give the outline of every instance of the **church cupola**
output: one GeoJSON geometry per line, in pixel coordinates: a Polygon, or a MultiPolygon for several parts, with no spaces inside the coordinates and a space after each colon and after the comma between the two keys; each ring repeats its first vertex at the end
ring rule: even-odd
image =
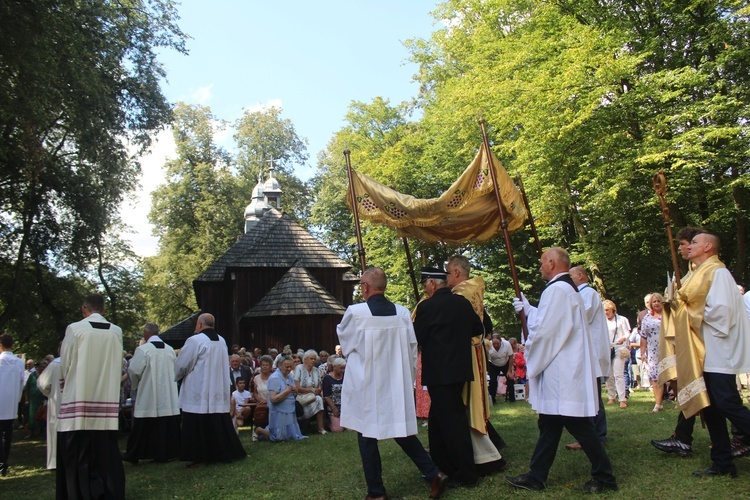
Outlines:
{"type": "Polygon", "coordinates": [[[264,187],[259,174],[258,182],[252,192],[252,199],[250,203],[246,208],[244,213],[245,219],[245,232],[247,233],[260,219],[263,215],[264,211],[269,208],[264,197],[264,187]]]}
{"type": "Polygon", "coordinates": [[[280,200],[282,191],[278,181],[273,177],[274,171],[273,161],[272,160],[269,169],[269,177],[265,182],[263,188],[263,194],[266,205],[270,208],[274,208],[278,210],[281,210],[280,200]]]}

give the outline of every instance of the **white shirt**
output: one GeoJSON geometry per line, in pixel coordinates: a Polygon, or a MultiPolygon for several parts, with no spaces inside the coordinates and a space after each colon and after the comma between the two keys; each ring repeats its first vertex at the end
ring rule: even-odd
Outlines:
{"type": "Polygon", "coordinates": [[[500,344],[499,349],[495,350],[494,346],[490,348],[488,352],[489,356],[489,360],[493,365],[497,367],[501,367],[505,366],[508,362],[510,358],[514,354],[512,347],[508,341],[504,339],[500,339],[500,344]]]}
{"type": "Polygon", "coordinates": [[[347,362],[341,397],[341,426],[361,432],[365,437],[381,439],[414,435],[418,433],[414,396],[414,383],[416,379],[417,343],[409,311],[404,306],[396,305],[396,316],[372,316],[367,303],[349,305],[337,329],[338,338],[347,362]]]}
{"type": "Polygon", "coordinates": [[[597,373],[597,377],[607,377],[609,373],[611,361],[607,322],[602,303],[598,293],[588,283],[584,283],[578,286],[579,291],[584,304],[587,324],[589,330],[592,346],[592,350],[597,359],[600,371],[597,373]]]}
{"type": "Polygon", "coordinates": [[[243,409],[241,405],[246,404],[247,400],[252,399],[252,394],[246,389],[241,393],[236,389],[232,394],[233,399],[234,397],[236,407],[236,411],[239,412],[243,409]]]}
{"type": "Polygon", "coordinates": [[[734,374],[750,372],[750,321],[745,311],[742,297],[737,292],[736,284],[728,269],[720,268],[715,271],[709,291],[706,298],[706,305],[701,330],[706,350],[704,366],[704,371],[712,373],[734,374]]]}
{"type": "Polygon", "coordinates": [[[177,385],[175,381],[175,352],[171,346],[164,344],[164,348],[157,348],[153,342],[163,342],[158,336],[154,335],[145,343],[136,349],[128,367],[132,388],[137,391],[133,415],[137,418],[153,418],[179,415],[179,409],[177,385]]]}
{"type": "Polygon", "coordinates": [[[202,414],[215,413],[230,413],[230,389],[229,366],[226,341],[219,334],[217,341],[212,341],[205,333],[198,333],[188,338],[175,362],[175,380],[182,380],[179,396],[179,406],[185,412],[202,414]]]}
{"type": "Polygon", "coordinates": [[[541,414],[581,417],[593,417],[597,413],[599,400],[596,373],[600,370],[597,359],[593,351],[586,320],[584,304],[579,292],[566,282],[557,281],[553,279],[541,295],[538,307],[532,307],[528,315],[527,322],[529,333],[525,350],[529,388],[529,401],[533,409],[541,414]]]}
{"type": "Polygon", "coordinates": [[[24,386],[24,378],[25,366],[24,362],[10,351],[5,351],[0,354],[0,420],[13,420],[17,417],[18,411],[18,404],[20,401],[24,386]]]}

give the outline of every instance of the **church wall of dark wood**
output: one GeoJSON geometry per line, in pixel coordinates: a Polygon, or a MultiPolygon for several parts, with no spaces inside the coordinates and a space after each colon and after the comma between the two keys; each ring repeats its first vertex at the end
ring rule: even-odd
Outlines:
{"type": "Polygon", "coordinates": [[[259,347],[265,353],[269,347],[281,348],[288,344],[295,350],[299,348],[305,349],[326,350],[331,353],[338,342],[336,328],[342,317],[338,315],[329,315],[325,316],[288,316],[257,318],[244,318],[240,325],[241,332],[239,344],[247,348],[259,347]]]}

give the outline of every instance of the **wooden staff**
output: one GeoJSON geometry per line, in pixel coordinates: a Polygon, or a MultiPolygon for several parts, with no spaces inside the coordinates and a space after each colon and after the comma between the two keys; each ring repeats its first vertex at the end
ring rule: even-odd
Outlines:
{"type": "MultiPolygon", "coordinates": [[[[483,142],[489,166],[490,173],[493,183],[493,187],[497,202],[501,221],[501,226],[505,241],[514,288],[517,297],[521,299],[521,294],[516,266],[514,261],[507,219],[508,217],[501,199],[497,177],[492,160],[492,155],[486,130],[486,125],[484,119],[480,119],[479,122],[483,137],[483,142]]],[[[528,336],[528,329],[525,315],[523,311],[518,313],[521,323],[524,343],[528,336]]]]}
{"type": "Polygon", "coordinates": [[[664,173],[661,171],[653,176],[653,185],[662,207],[662,215],[664,219],[664,223],[667,234],[670,247],[672,262],[674,271],[675,283],[677,289],[681,288],[680,276],[681,278],[674,241],[671,228],[671,220],[668,206],[665,198],[666,190],[666,179],[664,173]]]}
{"type": "Polygon", "coordinates": [[[361,272],[364,272],[366,268],[366,264],[365,251],[362,240],[360,224],[358,213],[358,206],[353,184],[353,178],[350,157],[350,150],[347,149],[343,151],[346,161],[347,172],[349,184],[349,193],[351,201],[352,210],[354,217],[358,252],[361,268],[361,272]]]}
{"type": "Polygon", "coordinates": [[[530,224],[537,248],[539,256],[541,256],[543,252],[542,245],[539,238],[531,211],[530,206],[524,187],[521,176],[520,174],[515,177],[522,196],[523,201],[528,214],[530,224]]]}
{"type": "Polygon", "coordinates": [[[410,251],[407,238],[402,236],[402,242],[403,242],[406,254],[409,270],[415,298],[417,304],[421,298],[419,291],[414,268],[410,251]]]}

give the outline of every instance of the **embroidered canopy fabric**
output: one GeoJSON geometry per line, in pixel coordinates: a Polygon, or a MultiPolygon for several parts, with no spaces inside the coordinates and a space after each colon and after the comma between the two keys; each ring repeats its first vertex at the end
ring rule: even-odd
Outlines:
{"type": "MultiPolygon", "coordinates": [[[[363,174],[352,171],[353,185],[359,217],[394,228],[401,237],[413,238],[429,243],[442,242],[452,244],[487,241],[501,231],[501,220],[495,195],[485,148],[480,146],[479,152],[458,179],[439,198],[421,199],[398,192],[363,174]]],[[[527,213],[520,194],[506,171],[495,156],[491,154],[503,205],[507,214],[508,231],[512,233],[523,228],[527,213]]],[[[346,196],[346,203],[352,211],[350,196],[346,196]]]]}

